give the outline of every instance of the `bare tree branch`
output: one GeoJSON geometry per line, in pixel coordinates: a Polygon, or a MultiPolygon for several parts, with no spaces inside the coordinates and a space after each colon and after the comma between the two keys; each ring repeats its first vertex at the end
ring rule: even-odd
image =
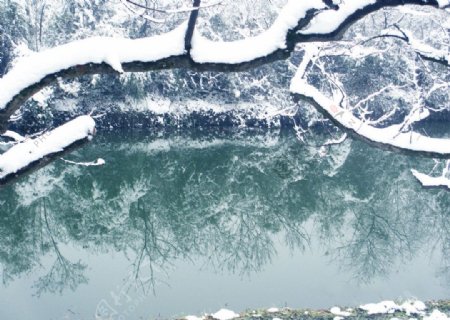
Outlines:
{"type": "Polygon", "coordinates": [[[185,50],[189,53],[192,47],[192,43],[191,45],[193,35],[199,12],[199,8],[201,4],[201,0],[193,0],[193,7],[196,8],[191,13],[189,18],[188,25],[185,37],[185,50]]]}

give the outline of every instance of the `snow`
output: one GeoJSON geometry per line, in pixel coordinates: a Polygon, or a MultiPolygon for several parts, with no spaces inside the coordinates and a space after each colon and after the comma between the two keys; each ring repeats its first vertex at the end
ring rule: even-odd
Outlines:
{"type": "Polygon", "coordinates": [[[330,139],[325,142],[323,146],[327,146],[336,144],[340,144],[344,142],[347,138],[347,134],[345,132],[340,138],[336,139],[330,139]]]}
{"type": "Polygon", "coordinates": [[[256,103],[252,102],[224,103],[220,101],[211,101],[195,99],[186,99],[180,100],[164,98],[165,97],[152,96],[154,97],[146,97],[137,103],[133,102],[120,104],[120,108],[124,113],[131,110],[146,111],[152,112],[161,117],[166,114],[177,119],[181,119],[194,113],[206,113],[211,112],[215,114],[227,113],[236,119],[240,121],[239,126],[244,127],[247,118],[265,121],[270,127],[280,127],[280,117],[284,116],[289,117],[294,117],[298,110],[298,106],[294,105],[284,106],[285,105],[274,104],[269,101],[263,101],[256,103]]]}
{"type": "Polygon", "coordinates": [[[365,305],[361,305],[359,309],[365,310],[369,315],[376,314],[394,313],[399,307],[397,304],[392,301],[383,301],[379,303],[370,303],[365,305]]]}
{"type": "Polygon", "coordinates": [[[211,315],[214,319],[223,320],[230,320],[239,317],[239,315],[232,311],[227,309],[222,309],[217,312],[211,315]]]}
{"type": "Polygon", "coordinates": [[[450,65],[450,54],[447,50],[437,49],[433,47],[414,37],[414,34],[410,31],[398,29],[393,30],[385,31],[380,34],[390,36],[395,36],[400,38],[407,42],[413,50],[417,52],[418,54],[428,58],[437,60],[450,65]]]}
{"type": "Polygon", "coordinates": [[[34,95],[32,98],[33,100],[37,102],[38,106],[42,107],[40,108],[45,108],[53,93],[53,88],[49,88],[47,87],[35,94],[34,95]]]}
{"type": "Polygon", "coordinates": [[[202,320],[205,318],[201,317],[199,317],[190,315],[185,317],[184,318],[184,319],[189,320],[202,320]]]}
{"type": "MultiPolygon", "coordinates": [[[[77,65],[84,65],[90,63],[105,63],[111,66],[117,72],[123,72],[123,63],[138,61],[149,62],[184,54],[184,40],[187,22],[170,32],[157,36],[133,40],[120,38],[96,37],[77,41],[36,53],[32,53],[21,59],[9,73],[0,79],[0,110],[5,108],[12,98],[24,89],[40,81],[46,76],[77,65]]],[[[191,58],[198,63],[242,63],[269,55],[277,50],[286,48],[286,36],[311,9],[325,9],[325,4],[321,1],[307,1],[289,0],[282,10],[273,25],[267,30],[256,36],[240,40],[227,42],[223,41],[213,41],[203,37],[199,30],[195,29],[192,41],[191,58]]],[[[334,31],[354,12],[376,2],[376,0],[348,0],[339,2],[339,10],[324,10],[317,15],[306,30],[301,31],[302,34],[321,34],[334,31]]],[[[450,55],[445,52],[438,52],[440,58],[450,62],[450,55]]],[[[449,5],[449,0],[439,0],[439,5],[443,7],[449,5]]],[[[421,46],[423,52],[429,49],[421,46]]],[[[237,98],[240,93],[235,92],[237,98]]]]}
{"type": "Polygon", "coordinates": [[[172,31],[162,35],[134,40],[119,38],[95,37],[71,42],[54,48],[31,54],[19,60],[12,70],[0,79],[0,109],[4,109],[9,101],[22,90],[33,84],[37,83],[46,76],[77,65],[84,65],[90,63],[107,63],[118,72],[123,72],[122,65],[124,63],[136,61],[149,62],[178,55],[184,54],[184,38],[187,24],[185,22],[172,31]]]}
{"type": "Polygon", "coordinates": [[[340,311],[342,310],[338,307],[332,307],[330,310],[330,312],[334,315],[342,317],[347,317],[351,315],[351,312],[345,311],[340,311]]]}
{"type": "Polygon", "coordinates": [[[411,171],[414,176],[423,186],[428,187],[446,187],[450,190],[450,180],[444,176],[434,177],[421,173],[416,170],[412,169],[411,171]]]}
{"type": "Polygon", "coordinates": [[[419,122],[429,117],[430,115],[430,111],[427,109],[422,109],[414,112],[408,120],[408,123],[411,124],[415,122],[419,122]]]}
{"type": "Polygon", "coordinates": [[[88,162],[76,162],[64,159],[62,159],[63,161],[67,163],[76,165],[89,167],[90,166],[101,166],[106,164],[106,161],[103,159],[102,158],[98,158],[96,161],[88,162]]]}
{"type": "Polygon", "coordinates": [[[338,29],[341,24],[352,14],[358,10],[365,8],[367,6],[376,2],[376,0],[347,0],[339,5],[339,10],[327,10],[321,13],[315,17],[312,21],[310,26],[305,30],[298,33],[306,35],[313,34],[323,34],[330,33],[338,29]]]}
{"type": "Polygon", "coordinates": [[[402,31],[407,35],[409,42],[409,43],[414,50],[418,53],[426,57],[434,59],[443,61],[445,63],[450,64],[450,54],[448,51],[444,50],[440,50],[433,47],[415,38],[412,33],[407,31],[402,31]]]}
{"type": "Polygon", "coordinates": [[[16,141],[21,142],[25,140],[25,137],[15,132],[7,130],[2,136],[11,138],[12,139],[16,141]]]}
{"type": "Polygon", "coordinates": [[[267,312],[272,313],[276,313],[280,311],[278,308],[273,307],[268,309],[267,308],[267,312]]]}
{"type": "Polygon", "coordinates": [[[426,316],[422,319],[425,320],[449,320],[450,318],[444,313],[443,313],[436,309],[434,309],[432,313],[428,316],[426,316]]]}
{"type": "Polygon", "coordinates": [[[401,132],[402,125],[395,125],[384,128],[377,128],[360,120],[356,117],[346,108],[341,107],[338,102],[327,97],[319,91],[313,86],[308,84],[304,79],[299,76],[295,76],[292,80],[290,90],[294,93],[300,94],[313,100],[337,122],[346,128],[352,130],[359,135],[364,137],[374,142],[392,146],[406,150],[434,153],[444,155],[450,155],[450,139],[431,138],[415,132],[401,132]]]}
{"type": "Polygon", "coordinates": [[[415,300],[417,301],[407,301],[405,302],[400,306],[401,310],[405,312],[408,316],[414,314],[423,314],[423,313],[427,308],[425,304],[421,301],[419,300],[415,300]]]}
{"type": "Polygon", "coordinates": [[[312,1],[306,1],[290,0],[282,10],[273,25],[267,30],[259,35],[241,40],[227,42],[223,41],[213,41],[203,37],[198,31],[195,31],[193,37],[191,55],[194,61],[198,63],[240,63],[249,61],[269,55],[277,50],[286,48],[286,38],[288,31],[294,28],[302,18],[304,18],[308,10],[324,8],[324,4],[320,1],[314,1],[314,5],[312,1]]]}
{"type": "Polygon", "coordinates": [[[0,156],[0,178],[3,178],[24,168],[33,162],[51,154],[62,151],[67,147],[76,142],[92,136],[95,132],[95,121],[89,116],[81,116],[63,125],[34,139],[28,139],[12,147],[0,156]]]}
{"type": "Polygon", "coordinates": [[[408,316],[414,314],[423,315],[426,308],[425,304],[418,300],[416,301],[406,301],[401,306],[392,301],[383,301],[379,303],[370,303],[365,305],[361,305],[359,309],[365,310],[369,315],[378,314],[391,314],[397,311],[405,312],[408,316]]]}
{"type": "Polygon", "coordinates": [[[438,4],[440,8],[443,8],[450,5],[450,1],[448,0],[437,0],[438,4]]]}
{"type": "MultiPolygon", "coordinates": [[[[337,30],[348,17],[357,11],[363,9],[368,6],[377,2],[377,0],[347,0],[339,2],[339,10],[328,10],[324,11],[316,16],[312,21],[310,26],[305,30],[299,31],[300,34],[308,35],[321,34],[327,34],[337,30]]],[[[450,0],[437,0],[439,7],[443,8],[450,5],[450,0]]],[[[424,0],[425,4],[428,0],[424,0]]]]}

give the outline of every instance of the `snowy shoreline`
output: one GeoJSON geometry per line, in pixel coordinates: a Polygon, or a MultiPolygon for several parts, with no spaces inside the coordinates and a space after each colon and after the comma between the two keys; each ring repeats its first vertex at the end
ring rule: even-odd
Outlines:
{"type": "Polygon", "coordinates": [[[312,320],[319,319],[331,319],[335,320],[356,319],[387,319],[391,320],[398,319],[450,320],[450,300],[444,300],[424,302],[417,300],[407,300],[398,304],[393,301],[382,301],[378,303],[370,303],[351,308],[334,306],[328,309],[305,309],[277,308],[273,307],[268,309],[248,310],[238,314],[231,310],[226,309],[222,309],[214,313],[201,316],[191,316],[180,317],[176,319],[195,320],[229,320],[234,319],[238,320],[249,319],[274,320],[295,319],[308,319],[312,320]]]}

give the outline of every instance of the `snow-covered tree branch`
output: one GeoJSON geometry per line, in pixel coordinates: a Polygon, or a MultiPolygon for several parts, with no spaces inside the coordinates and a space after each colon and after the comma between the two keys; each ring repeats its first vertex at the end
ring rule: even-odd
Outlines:
{"type": "Polygon", "coordinates": [[[445,188],[450,189],[450,180],[448,176],[448,172],[450,167],[450,162],[447,160],[440,176],[433,176],[418,172],[417,170],[412,169],[411,171],[412,173],[421,184],[425,187],[441,187],[445,188]]]}
{"type": "Polygon", "coordinates": [[[0,186],[11,183],[24,174],[44,166],[56,158],[73,150],[91,140],[95,132],[95,121],[89,116],[81,116],[51,131],[42,134],[34,138],[23,139],[0,156],[0,186]]]}
{"type": "MultiPolygon", "coordinates": [[[[444,8],[449,5],[448,0],[384,0],[346,1],[336,9],[328,7],[325,3],[314,1],[299,2],[291,0],[283,9],[275,22],[268,30],[257,36],[239,41],[227,42],[214,42],[203,37],[200,30],[196,29],[193,35],[192,48],[185,48],[185,39],[189,26],[185,22],[169,33],[154,37],[134,40],[103,38],[93,38],[74,42],[34,54],[18,63],[10,72],[0,79],[0,111],[0,122],[4,132],[8,118],[31,96],[43,88],[55,82],[59,78],[72,78],[87,74],[146,71],[175,68],[188,68],[200,71],[211,70],[225,72],[241,71],[278,60],[288,58],[297,43],[311,41],[329,41],[336,40],[348,26],[370,13],[385,7],[409,4],[423,5],[444,8]]],[[[191,15],[197,14],[194,10],[191,15]]]]}
{"type": "MultiPolygon", "coordinates": [[[[382,129],[374,125],[387,119],[395,113],[396,109],[375,120],[370,120],[364,117],[368,112],[364,105],[386,91],[399,89],[392,86],[385,87],[371,94],[358,102],[353,107],[349,103],[349,99],[337,79],[331,79],[333,96],[329,97],[307,82],[307,69],[313,63],[317,63],[318,55],[326,54],[326,50],[322,52],[314,45],[307,45],[305,49],[304,57],[291,84],[291,92],[299,98],[309,102],[340,128],[354,137],[359,138],[386,149],[415,152],[416,151],[436,158],[449,157],[450,153],[450,139],[431,138],[416,132],[411,129],[412,124],[428,117],[430,112],[421,104],[420,95],[415,99],[417,105],[413,107],[402,123],[391,125],[382,129]],[[364,118],[355,117],[356,111],[360,113],[364,118]]],[[[328,75],[322,69],[324,76],[328,75]]]]}
{"type": "Polygon", "coordinates": [[[415,123],[429,116],[429,111],[440,107],[427,105],[427,99],[436,92],[447,89],[449,82],[439,80],[425,92],[418,76],[414,75],[401,84],[390,84],[377,89],[358,101],[352,101],[339,77],[328,70],[323,63],[324,57],[358,55],[366,57],[377,53],[371,48],[364,50],[365,44],[391,38],[399,40],[417,54],[418,59],[432,61],[448,67],[449,55],[447,47],[436,48],[417,39],[409,32],[396,25],[387,26],[383,33],[361,41],[340,41],[349,27],[368,15],[385,8],[409,5],[415,5],[434,8],[438,10],[447,10],[450,6],[450,0],[381,0],[303,1],[289,0],[273,23],[258,34],[239,40],[227,41],[211,39],[202,28],[202,21],[198,16],[200,11],[213,4],[194,0],[190,9],[177,12],[188,12],[189,17],[169,32],[144,38],[134,39],[99,37],[73,41],[53,48],[34,53],[18,61],[11,70],[0,79],[0,133],[8,130],[8,121],[29,98],[44,88],[66,79],[97,74],[121,74],[127,72],[154,71],[168,69],[186,69],[198,72],[238,72],[256,68],[280,60],[288,59],[292,54],[307,48],[315,48],[316,52],[305,52],[290,90],[312,104],[336,125],[352,135],[384,147],[419,153],[434,157],[448,157],[450,153],[450,141],[443,139],[431,138],[412,130],[415,123]],[[388,112],[374,118],[368,106],[373,100],[388,93],[397,93],[405,88],[413,88],[415,93],[411,109],[403,122],[379,128],[401,110],[394,107],[388,112]],[[312,69],[318,70],[329,89],[310,84],[307,73],[312,69]]]}

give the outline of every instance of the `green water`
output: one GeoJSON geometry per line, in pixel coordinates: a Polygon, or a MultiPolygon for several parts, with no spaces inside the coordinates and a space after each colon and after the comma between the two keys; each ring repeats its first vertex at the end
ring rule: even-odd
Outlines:
{"type": "Polygon", "coordinates": [[[387,299],[416,298],[425,300],[450,297],[450,194],[444,190],[421,188],[410,173],[410,169],[430,170],[434,164],[432,160],[391,153],[374,149],[360,142],[348,140],[341,145],[319,148],[320,141],[299,142],[294,134],[274,132],[229,132],[218,134],[185,132],[158,136],[146,133],[129,135],[99,134],[93,142],[67,157],[76,161],[92,161],[99,157],[106,159],[106,165],[101,167],[84,167],[71,165],[59,160],[0,192],[0,268],[2,279],[0,290],[0,319],[143,319],[213,312],[224,306],[239,312],[247,308],[270,307],[330,307],[336,304],[353,305],[387,299]]]}

